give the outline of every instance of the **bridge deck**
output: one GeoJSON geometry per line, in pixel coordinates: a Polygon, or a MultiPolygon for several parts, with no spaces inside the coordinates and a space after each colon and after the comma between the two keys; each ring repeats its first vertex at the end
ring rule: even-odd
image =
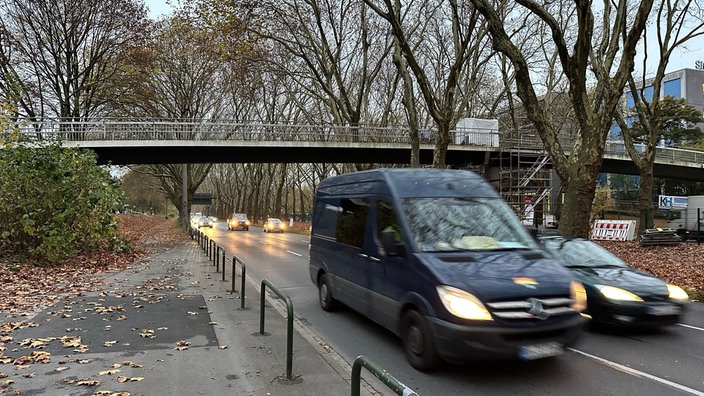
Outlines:
{"type": "MultiPolygon", "coordinates": [[[[410,134],[405,126],[344,126],[246,123],[222,121],[198,122],[185,122],[181,120],[161,120],[111,121],[93,122],[56,121],[39,124],[14,124],[15,135],[24,140],[60,141],[64,146],[95,149],[101,163],[117,164],[231,162],[316,162],[410,163],[410,134]]],[[[446,163],[451,166],[463,166],[473,164],[488,164],[489,159],[519,154],[527,158],[543,155],[540,141],[520,141],[520,151],[510,133],[491,130],[458,129],[451,131],[446,163]]],[[[704,181],[704,152],[671,148],[657,148],[655,171],[656,177],[670,177],[704,181]]],[[[616,173],[637,174],[637,170],[626,152],[622,142],[607,142],[603,171],[616,173]]],[[[421,131],[421,164],[431,164],[434,144],[437,136],[433,131],[421,131]]]]}

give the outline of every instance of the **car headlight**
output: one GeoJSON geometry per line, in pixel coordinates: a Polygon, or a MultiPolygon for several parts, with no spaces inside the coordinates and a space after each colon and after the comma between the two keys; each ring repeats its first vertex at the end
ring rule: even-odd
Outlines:
{"type": "Polygon", "coordinates": [[[580,312],[584,311],[587,307],[587,298],[586,291],[584,287],[581,282],[576,281],[572,280],[570,284],[570,296],[572,300],[571,308],[576,311],[580,312]]]}
{"type": "Polygon", "coordinates": [[[681,300],[688,300],[689,298],[688,294],[680,287],[675,285],[670,284],[666,284],[669,292],[669,297],[670,299],[681,300]]]}
{"type": "Polygon", "coordinates": [[[628,301],[632,301],[643,302],[642,298],[630,292],[616,287],[610,286],[603,286],[597,285],[597,287],[601,293],[604,297],[611,300],[628,301]]]}
{"type": "Polygon", "coordinates": [[[483,320],[488,321],[493,320],[491,315],[479,299],[467,292],[450,286],[442,285],[436,288],[440,298],[445,308],[452,314],[461,318],[473,320],[483,320]]]}

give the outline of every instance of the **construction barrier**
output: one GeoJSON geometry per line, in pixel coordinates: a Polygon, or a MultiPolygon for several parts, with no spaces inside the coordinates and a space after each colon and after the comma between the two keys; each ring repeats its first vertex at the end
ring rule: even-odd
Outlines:
{"type": "Polygon", "coordinates": [[[596,240],[625,241],[635,240],[636,220],[596,220],[593,227],[591,239],[596,240]]]}

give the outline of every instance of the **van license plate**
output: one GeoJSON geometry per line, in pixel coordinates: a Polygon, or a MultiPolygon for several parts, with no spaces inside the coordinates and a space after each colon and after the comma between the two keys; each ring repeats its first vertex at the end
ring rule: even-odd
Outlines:
{"type": "Polygon", "coordinates": [[[530,345],[527,345],[519,347],[518,352],[519,357],[524,360],[534,360],[548,357],[561,355],[564,351],[562,345],[556,342],[550,342],[546,343],[530,345]]]}

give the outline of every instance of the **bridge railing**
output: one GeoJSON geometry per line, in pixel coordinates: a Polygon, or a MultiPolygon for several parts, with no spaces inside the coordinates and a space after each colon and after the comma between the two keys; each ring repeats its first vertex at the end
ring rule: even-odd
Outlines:
{"type": "MultiPolygon", "coordinates": [[[[115,120],[85,121],[73,121],[57,120],[33,123],[19,123],[6,127],[13,129],[14,133],[7,131],[0,131],[5,136],[17,136],[19,140],[32,141],[41,140],[71,142],[116,141],[225,141],[254,142],[365,143],[410,144],[410,135],[407,127],[402,125],[392,126],[363,125],[355,126],[343,126],[278,123],[274,124],[217,120],[207,121],[194,121],[167,119],[142,120],[119,119],[115,120]]],[[[463,128],[451,131],[449,146],[456,148],[460,146],[480,146],[492,148],[497,150],[502,146],[514,144],[525,135],[531,135],[530,147],[534,146],[539,149],[543,146],[534,135],[512,131],[463,128]]],[[[656,161],[660,162],[704,164],[704,152],[664,147],[656,149],[656,161]]],[[[622,142],[607,142],[605,154],[628,159],[628,155],[622,142]]],[[[420,144],[436,144],[437,132],[431,129],[422,129],[420,135],[420,144]]],[[[526,142],[522,142],[521,147],[528,147],[526,142]]]]}
{"type": "MultiPolygon", "coordinates": [[[[358,142],[402,144],[410,144],[410,135],[407,126],[381,126],[373,125],[343,126],[278,123],[274,124],[243,122],[216,121],[210,122],[169,120],[135,121],[110,120],[96,121],[58,121],[52,122],[15,124],[23,140],[41,140],[71,142],[102,141],[142,141],[151,140],[170,141],[245,141],[266,142],[287,141],[312,142],[358,142]]],[[[450,145],[499,146],[500,134],[498,130],[464,128],[450,132],[450,145]]],[[[429,129],[422,129],[420,135],[420,144],[434,144],[437,139],[437,132],[429,129]]]]}

